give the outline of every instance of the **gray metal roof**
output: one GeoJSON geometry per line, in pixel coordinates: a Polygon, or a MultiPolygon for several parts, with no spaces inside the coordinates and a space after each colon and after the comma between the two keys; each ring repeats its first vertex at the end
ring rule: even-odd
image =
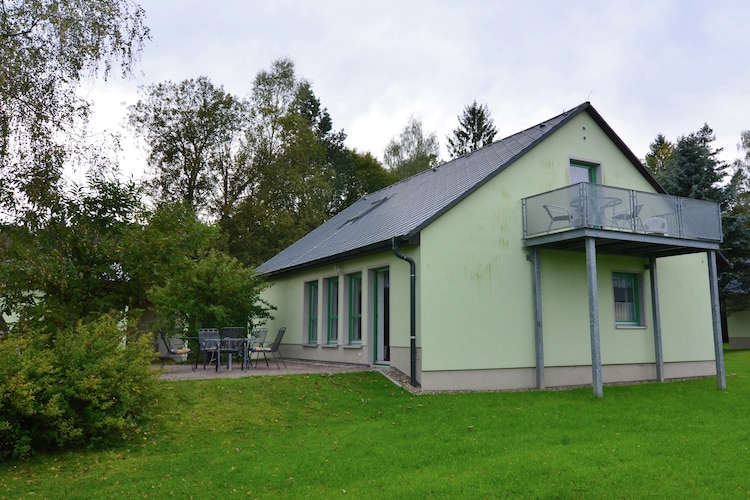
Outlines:
{"type": "Polygon", "coordinates": [[[366,195],[258,267],[257,272],[263,274],[278,274],[390,247],[391,238],[407,240],[491,178],[496,175],[580,112],[587,111],[642,169],[640,162],[624,145],[588,102],[548,120],[432,169],[420,173],[373,193],[366,195]]]}

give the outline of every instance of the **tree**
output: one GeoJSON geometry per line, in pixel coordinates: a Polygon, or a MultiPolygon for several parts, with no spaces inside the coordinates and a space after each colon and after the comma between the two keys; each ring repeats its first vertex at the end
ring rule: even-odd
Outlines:
{"type": "Polygon", "coordinates": [[[451,158],[457,158],[492,143],[497,132],[490,112],[486,104],[478,105],[475,99],[472,104],[465,107],[462,115],[458,116],[459,123],[459,127],[453,130],[452,135],[447,137],[448,150],[451,158]]]}
{"type": "Polygon", "coordinates": [[[698,131],[679,137],[670,150],[668,141],[660,135],[652,144],[651,151],[655,161],[657,178],[668,193],[678,196],[712,201],[721,205],[723,240],[720,253],[731,263],[731,268],[722,272],[719,283],[721,304],[724,313],[747,309],[750,305],[746,292],[750,290],[750,207],[747,203],[748,178],[743,160],[736,160],[734,172],[730,177],[729,166],[717,158],[722,149],[715,149],[712,145],[715,137],[711,128],[706,124],[698,131]]]}
{"type": "Polygon", "coordinates": [[[248,174],[252,180],[245,196],[228,219],[221,221],[221,228],[227,236],[229,252],[246,264],[258,265],[320,224],[329,216],[330,211],[335,173],[329,158],[333,157],[332,151],[342,148],[344,132],[333,132],[330,117],[313,92],[309,82],[297,78],[292,61],[281,59],[273,62],[270,69],[261,71],[256,76],[250,98],[250,125],[244,136],[242,147],[248,174]]]}
{"type": "Polygon", "coordinates": [[[377,191],[400,180],[396,173],[387,169],[370,153],[360,153],[355,150],[343,149],[336,160],[332,162],[336,173],[334,184],[333,199],[331,203],[331,215],[337,213],[353,203],[366,194],[377,191]]]}
{"type": "Polygon", "coordinates": [[[242,173],[245,159],[234,157],[238,140],[247,123],[246,104],[213,84],[205,76],[176,83],[166,82],[142,88],[143,99],[128,108],[128,121],[135,133],[144,138],[149,148],[148,161],[155,175],[150,184],[153,198],[160,202],[184,201],[197,210],[206,210],[222,218],[226,217],[230,207],[246,188],[248,181],[242,173]]]}
{"type": "Polygon", "coordinates": [[[131,286],[126,270],[122,268],[123,246],[123,235],[128,225],[134,223],[142,209],[138,187],[132,182],[123,182],[112,172],[97,171],[89,174],[87,186],[71,185],[57,193],[45,207],[27,213],[24,225],[7,226],[8,241],[0,274],[0,301],[6,313],[19,313],[22,320],[46,324],[53,331],[85,318],[115,310],[123,310],[128,304],[127,291],[131,286]]]}
{"type": "Polygon", "coordinates": [[[724,242],[722,246],[722,253],[732,264],[731,268],[723,272],[721,278],[722,304],[726,313],[750,310],[750,131],[742,131],[738,151],[742,155],[733,162],[734,173],[731,183],[735,196],[729,210],[724,215],[722,220],[724,235],[724,242]]]}
{"type": "Polygon", "coordinates": [[[117,171],[103,167],[90,171],[85,185],[68,184],[43,208],[28,211],[24,219],[3,227],[1,240],[3,264],[0,268],[0,304],[6,314],[17,314],[23,324],[45,325],[52,334],[57,330],[111,311],[144,310],[150,307],[146,291],[153,286],[163,285],[167,279],[184,265],[184,260],[194,258],[216,244],[218,234],[216,228],[200,223],[191,209],[178,205],[163,205],[153,213],[148,212],[142,202],[142,191],[133,181],[121,181],[117,171]]]}
{"type": "Polygon", "coordinates": [[[163,286],[151,288],[149,295],[154,304],[162,327],[168,331],[187,332],[194,332],[201,327],[216,327],[221,325],[244,326],[271,317],[272,306],[259,298],[260,294],[267,285],[250,269],[231,257],[217,251],[211,251],[195,259],[186,260],[180,270],[170,277],[163,286]]]}
{"type": "Polygon", "coordinates": [[[384,162],[387,167],[398,175],[399,179],[403,179],[433,167],[439,163],[439,142],[436,135],[432,133],[425,135],[421,122],[412,116],[398,138],[392,138],[387,145],[384,154],[384,162]]]}
{"type": "Polygon", "coordinates": [[[671,142],[667,140],[663,134],[658,134],[655,140],[650,143],[649,148],[649,153],[646,154],[645,161],[646,166],[650,169],[651,173],[659,180],[664,177],[666,169],[673,156],[674,146],[671,142]]]}
{"type": "Polygon", "coordinates": [[[74,0],[7,0],[0,3],[0,127],[0,204],[6,215],[14,216],[29,204],[35,204],[59,183],[69,144],[77,138],[76,125],[85,125],[91,105],[76,93],[83,78],[101,71],[106,79],[117,62],[123,75],[129,75],[149,33],[143,22],[144,10],[129,0],[104,0],[93,2],[74,0]]]}
{"type": "Polygon", "coordinates": [[[671,158],[666,162],[663,174],[659,180],[668,193],[677,196],[708,200],[721,204],[723,209],[726,209],[732,192],[721,184],[726,178],[728,166],[717,158],[722,149],[713,149],[711,144],[715,139],[713,131],[706,123],[700,130],[678,138],[675,144],[671,158]]]}

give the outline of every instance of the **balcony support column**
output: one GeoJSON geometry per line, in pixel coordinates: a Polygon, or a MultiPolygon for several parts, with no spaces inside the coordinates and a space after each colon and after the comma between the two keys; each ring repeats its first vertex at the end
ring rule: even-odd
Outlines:
{"type": "Polygon", "coordinates": [[[651,298],[652,309],[653,327],[655,355],[656,378],[658,382],[664,382],[664,366],[661,327],[661,318],[660,314],[657,269],[656,258],[651,256],[649,260],[651,298]]]}
{"type": "Polygon", "coordinates": [[[536,378],[537,388],[540,390],[545,389],[544,374],[544,353],[543,334],[542,311],[541,280],[540,252],[538,248],[534,248],[529,258],[532,264],[534,307],[535,333],[536,378]]]}
{"type": "Polygon", "coordinates": [[[602,369],[601,362],[599,317],[596,252],[596,244],[594,238],[588,237],[585,240],[588,287],[588,293],[591,347],[592,383],[594,391],[594,395],[599,398],[603,397],[602,369]]]}
{"type": "Polygon", "coordinates": [[[726,381],[723,352],[723,344],[721,324],[717,268],[716,255],[716,250],[708,250],[709,281],[712,313],[715,354],[717,385],[720,390],[726,390],[726,381]]]}

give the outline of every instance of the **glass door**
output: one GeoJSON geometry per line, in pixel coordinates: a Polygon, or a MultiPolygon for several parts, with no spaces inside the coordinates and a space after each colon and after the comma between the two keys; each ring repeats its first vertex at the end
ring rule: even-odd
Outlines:
{"type": "Polygon", "coordinates": [[[379,364],[387,364],[390,360],[390,314],[389,269],[380,269],[373,272],[374,326],[375,337],[374,347],[375,345],[374,363],[379,364]]]}

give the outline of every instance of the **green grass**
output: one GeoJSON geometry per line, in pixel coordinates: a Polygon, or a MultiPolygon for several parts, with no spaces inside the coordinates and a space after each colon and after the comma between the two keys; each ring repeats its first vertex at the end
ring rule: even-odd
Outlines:
{"type": "Polygon", "coordinates": [[[58,454],[0,466],[0,498],[190,498],[245,497],[324,498],[347,496],[362,498],[496,497],[503,496],[546,498],[750,498],[750,437],[747,423],[750,412],[750,352],[727,352],[727,391],[717,391],[715,379],[605,387],[603,400],[595,399],[590,387],[565,391],[415,395],[397,388],[377,373],[249,378],[195,381],[163,382],[158,414],[147,433],[115,450],[58,454]]]}

